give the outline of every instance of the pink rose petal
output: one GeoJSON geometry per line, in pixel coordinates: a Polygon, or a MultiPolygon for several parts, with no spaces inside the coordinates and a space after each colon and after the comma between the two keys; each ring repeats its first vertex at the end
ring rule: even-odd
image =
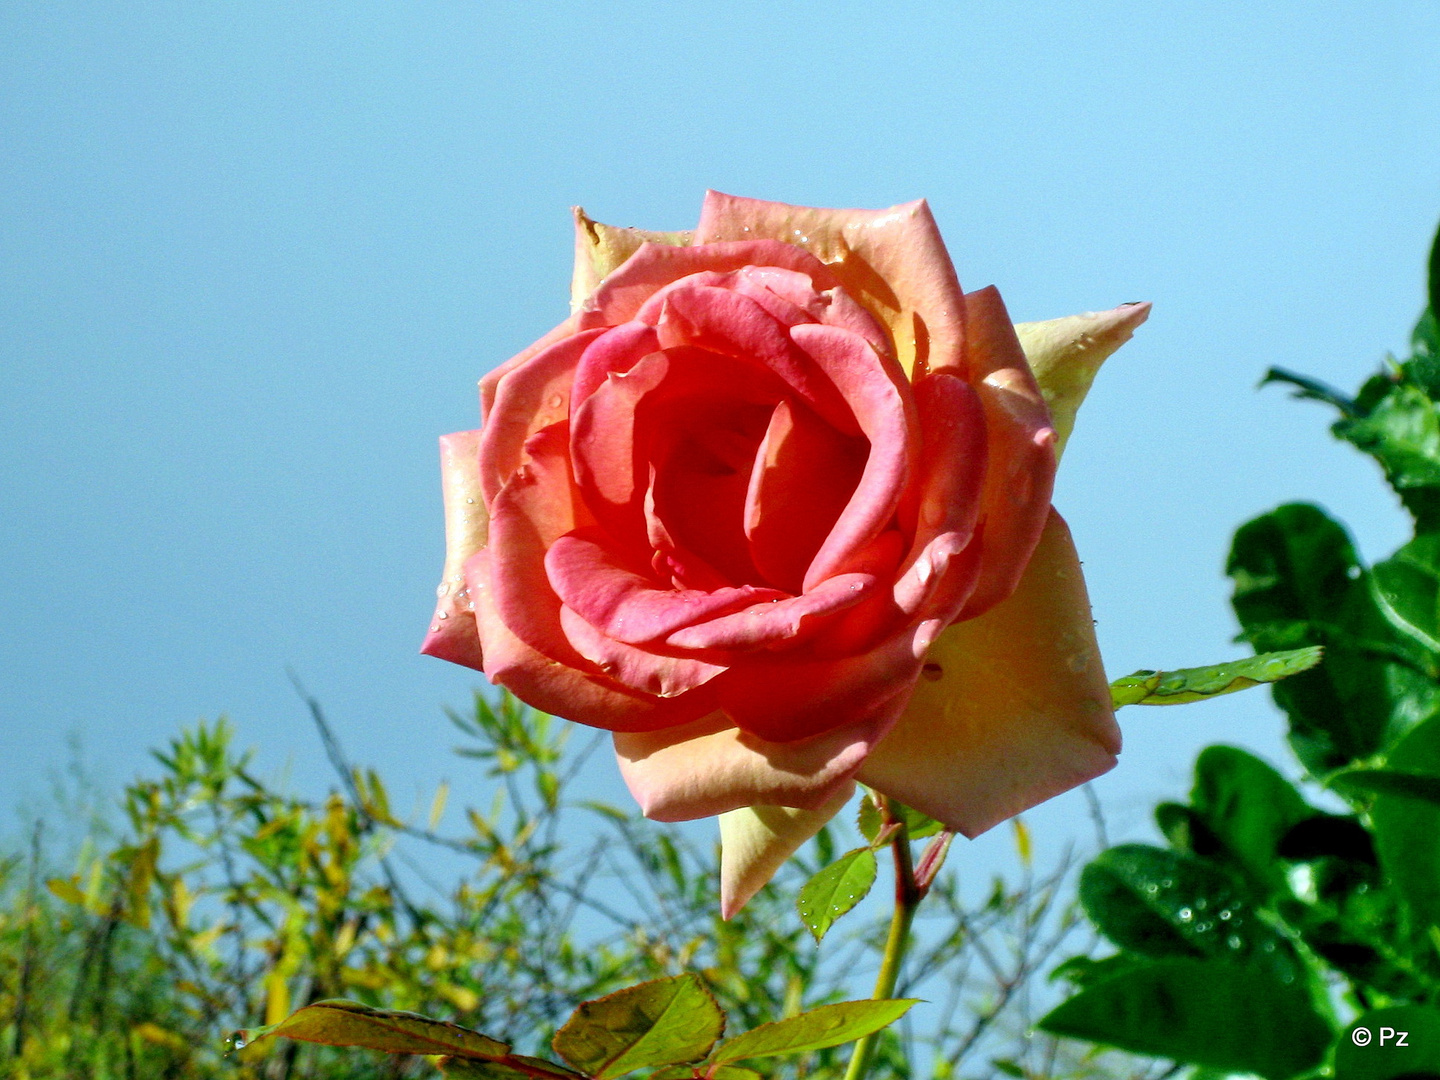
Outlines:
{"type": "Polygon", "coordinates": [[[652,580],[617,562],[602,535],[592,530],[580,530],[554,539],[543,558],[550,586],[563,602],[593,626],[618,641],[635,644],[662,640],[678,629],[763,601],[784,599],[786,594],[746,585],[707,592],[658,588],[652,580]]]}
{"type": "Polygon", "coordinates": [[[929,365],[950,366],[963,350],[965,314],[958,279],[928,205],[923,200],[880,210],[807,208],[708,191],[692,243],[698,245],[753,236],[777,237],[817,255],[846,291],[889,329],[897,358],[907,374],[923,374],[929,365]]]}

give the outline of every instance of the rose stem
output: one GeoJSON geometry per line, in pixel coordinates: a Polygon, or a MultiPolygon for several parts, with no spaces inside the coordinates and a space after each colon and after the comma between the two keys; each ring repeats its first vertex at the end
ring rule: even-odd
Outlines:
{"type": "MultiPolygon", "coordinates": [[[[890,841],[895,865],[895,907],[872,999],[887,999],[893,996],[916,909],[924,894],[915,877],[907,827],[901,819],[890,841]]],[[[844,1080],[859,1080],[864,1076],[873,1057],[878,1033],[861,1037],[855,1042],[844,1080]]],[[[885,818],[892,820],[889,801],[885,800],[882,805],[885,818]]],[[[876,794],[877,801],[885,797],[876,794]]]]}

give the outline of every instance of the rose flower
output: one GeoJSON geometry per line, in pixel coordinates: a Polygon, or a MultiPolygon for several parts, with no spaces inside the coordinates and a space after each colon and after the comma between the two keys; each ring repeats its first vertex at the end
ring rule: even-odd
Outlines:
{"type": "Polygon", "coordinates": [[[1111,768],[1120,746],[1079,565],[1066,525],[1049,505],[1059,445],[1098,365],[1146,318],[1148,304],[1015,329],[993,287],[965,295],[925,202],[878,211],[812,209],[708,192],[693,236],[602,227],[578,212],[574,314],[481,381],[482,429],[441,438],[448,549],[438,608],[422,651],[478,669],[537,709],[612,732],[622,774],[647,817],[675,821],[725,813],[725,908],[730,914],[852,794],[857,779],[969,836],[1111,768]]]}

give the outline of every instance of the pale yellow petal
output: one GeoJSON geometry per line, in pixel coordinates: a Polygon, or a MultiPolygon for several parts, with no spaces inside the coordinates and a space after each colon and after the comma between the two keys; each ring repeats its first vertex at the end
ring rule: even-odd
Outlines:
{"type": "Polygon", "coordinates": [[[1057,459],[1061,456],[1073,428],[1075,417],[1102,363],[1132,336],[1135,329],[1147,319],[1151,308],[1150,303],[1129,303],[1105,312],[1090,312],[1047,321],[1016,324],[1015,329],[1048,408],[1058,438],[1055,450],[1057,459]]]}
{"type": "Polygon", "coordinates": [[[575,258],[572,279],[571,312],[577,311],[603,278],[623,263],[645,242],[684,246],[690,242],[692,233],[688,231],[661,232],[606,225],[590,219],[580,207],[574,207],[575,229],[575,258]]]}
{"type": "Polygon", "coordinates": [[[722,848],[721,861],[721,910],[723,919],[730,919],[769,881],[787,859],[834,817],[853,795],[855,784],[846,783],[829,801],[817,809],[806,810],[764,805],[741,808],[719,815],[722,848]]]}
{"type": "Polygon", "coordinates": [[[859,769],[856,778],[970,836],[1111,769],[1121,747],[1078,558],[1065,522],[1053,511],[1015,594],[982,616],[949,627],[927,652],[925,669],[904,715],[859,769]]]}

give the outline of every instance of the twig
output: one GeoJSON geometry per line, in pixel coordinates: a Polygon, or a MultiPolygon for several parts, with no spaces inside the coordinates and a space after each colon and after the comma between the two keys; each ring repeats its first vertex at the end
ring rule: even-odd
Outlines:
{"type": "Polygon", "coordinates": [[[13,1042],[13,1055],[18,1060],[23,1054],[31,982],[35,965],[36,942],[35,937],[36,909],[43,820],[37,819],[32,832],[30,866],[26,894],[26,921],[23,942],[23,956],[13,1016],[14,1031],[13,1042]]]}

